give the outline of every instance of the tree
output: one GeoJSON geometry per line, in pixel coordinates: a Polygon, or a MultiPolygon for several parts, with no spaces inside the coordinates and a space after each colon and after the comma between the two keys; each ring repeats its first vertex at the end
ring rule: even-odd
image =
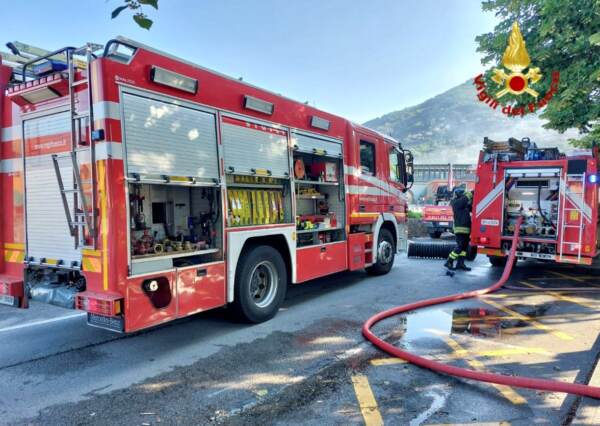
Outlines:
{"type": "Polygon", "coordinates": [[[150,29],[153,23],[153,21],[147,17],[143,10],[143,6],[146,5],[150,6],[158,10],[158,0],[123,0],[124,4],[116,8],[112,11],[111,18],[114,19],[122,12],[128,9],[134,12],[133,16],[133,20],[142,28],[146,29],[150,29]]]}
{"type": "MultiPolygon", "coordinates": [[[[530,57],[532,66],[539,67],[544,76],[539,87],[541,92],[549,90],[551,71],[560,71],[560,83],[557,91],[540,116],[548,121],[543,127],[556,130],[562,133],[569,129],[578,129],[582,138],[570,141],[577,146],[588,147],[594,142],[600,143],[600,0],[483,0],[482,10],[494,12],[501,20],[491,33],[483,34],[475,38],[479,45],[477,50],[483,53],[482,63],[486,65],[492,63],[496,66],[501,62],[513,23],[518,22],[530,57]]],[[[506,96],[508,102],[519,103],[519,98],[506,96]]],[[[491,81],[492,68],[486,74],[486,81],[491,81]]]]}

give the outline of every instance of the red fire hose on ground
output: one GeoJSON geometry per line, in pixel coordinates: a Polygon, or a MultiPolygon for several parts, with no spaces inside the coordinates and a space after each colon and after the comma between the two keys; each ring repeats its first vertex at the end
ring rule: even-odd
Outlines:
{"type": "Polygon", "coordinates": [[[522,220],[521,218],[515,226],[509,258],[501,277],[497,282],[489,287],[480,290],[430,299],[396,307],[379,313],[371,317],[364,323],[362,332],[365,338],[372,342],[375,346],[391,355],[405,360],[413,364],[438,372],[458,377],[503,385],[534,389],[544,391],[568,393],[600,399],[600,387],[535,378],[503,375],[472,370],[453,366],[427,359],[401,349],[377,337],[371,330],[375,324],[387,318],[403,313],[425,307],[477,297],[497,291],[503,286],[510,276],[515,260],[519,231],[522,220]]]}

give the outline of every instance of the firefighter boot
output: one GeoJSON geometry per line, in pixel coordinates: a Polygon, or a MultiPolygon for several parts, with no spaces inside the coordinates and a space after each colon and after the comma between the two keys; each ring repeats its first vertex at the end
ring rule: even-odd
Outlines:
{"type": "Polygon", "coordinates": [[[454,263],[454,258],[453,260],[450,256],[446,261],[444,265],[444,267],[450,270],[455,270],[454,263]]]}
{"type": "Polygon", "coordinates": [[[465,263],[465,258],[461,256],[461,257],[458,258],[456,268],[458,270],[471,271],[471,268],[466,266],[465,263]]]}

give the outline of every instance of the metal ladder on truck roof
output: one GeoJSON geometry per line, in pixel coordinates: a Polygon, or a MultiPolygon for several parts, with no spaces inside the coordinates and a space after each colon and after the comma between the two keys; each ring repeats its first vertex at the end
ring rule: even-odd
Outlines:
{"type": "Polygon", "coordinates": [[[70,232],[74,238],[76,248],[83,247],[95,248],[96,244],[96,174],[94,132],[94,119],[93,115],[91,73],[90,64],[94,57],[92,52],[98,49],[98,45],[89,43],[80,49],[66,48],[65,52],[67,63],[69,95],[69,109],[71,136],[71,151],[65,154],[54,154],[52,158],[62,201],[70,232]],[[65,188],[59,160],[67,156],[72,166],[73,188],[65,188]],[[87,96],[88,112],[77,111],[76,88],[87,83],[86,92],[87,96]],[[77,69],[74,55],[87,55],[86,77],[76,80],[77,69]],[[81,176],[80,157],[86,157],[90,167],[89,179],[83,180],[81,176]],[[68,194],[73,194],[73,213],[70,209],[68,194]],[[89,200],[84,187],[85,183],[90,186],[90,195],[89,200]]]}
{"type": "Polygon", "coordinates": [[[561,181],[562,190],[561,225],[559,257],[560,262],[564,259],[564,249],[565,245],[575,245],[577,248],[577,261],[581,261],[584,221],[584,214],[583,207],[585,204],[585,193],[586,173],[581,174],[567,174],[564,181],[561,181]],[[577,229],[578,241],[565,241],[565,234],[568,229],[577,229]],[[567,214],[571,215],[575,211],[578,217],[578,224],[568,224],[567,214]],[[581,191],[570,191],[569,186],[569,182],[580,183],[579,187],[581,191]],[[568,198],[566,194],[569,194],[571,199],[570,202],[573,207],[567,208],[566,206],[568,198]]]}

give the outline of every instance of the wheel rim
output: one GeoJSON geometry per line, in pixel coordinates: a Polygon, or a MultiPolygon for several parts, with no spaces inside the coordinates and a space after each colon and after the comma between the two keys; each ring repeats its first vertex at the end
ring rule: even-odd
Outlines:
{"type": "Polygon", "coordinates": [[[272,303],[277,293],[278,273],[272,262],[264,260],[257,264],[250,275],[250,295],[251,299],[257,307],[262,308],[266,307],[272,303]]]}
{"type": "Polygon", "coordinates": [[[393,245],[388,241],[384,240],[379,243],[378,248],[378,257],[379,261],[383,264],[387,264],[391,262],[393,257],[393,245]]]}

